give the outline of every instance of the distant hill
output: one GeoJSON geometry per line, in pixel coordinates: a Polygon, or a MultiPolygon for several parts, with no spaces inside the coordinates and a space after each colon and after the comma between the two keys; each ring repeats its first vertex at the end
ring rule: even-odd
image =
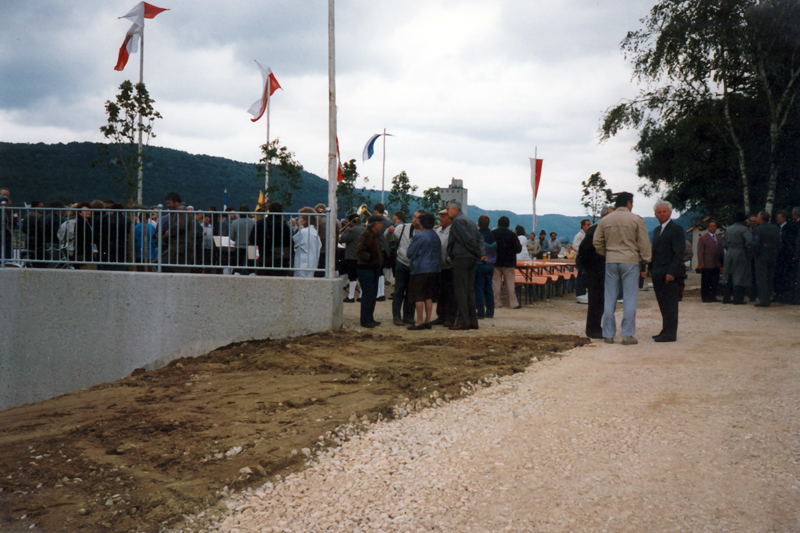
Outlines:
{"type": "MultiPolygon", "coordinates": [[[[85,143],[54,144],[0,143],[0,187],[11,189],[14,202],[44,201],[45,205],[54,200],[70,203],[110,198],[120,200],[125,190],[113,181],[104,168],[91,166],[99,158],[96,143],[85,143]]],[[[146,149],[144,177],[144,204],[149,205],[163,204],[165,195],[172,190],[180,192],[185,202],[199,209],[205,209],[212,205],[222,208],[226,188],[228,205],[235,208],[244,203],[254,207],[264,182],[256,174],[256,165],[205,155],[195,155],[173,149],[151,146],[146,149]]],[[[327,181],[313,174],[303,171],[303,187],[294,193],[293,205],[285,207],[294,212],[302,207],[327,202],[327,181]]],[[[537,215],[537,230],[556,231],[560,240],[571,240],[580,228],[580,220],[586,216],[568,216],[556,214],[537,215]]],[[[472,204],[468,208],[469,217],[475,220],[484,213],[490,217],[491,227],[495,227],[498,217],[509,216],[512,229],[521,224],[529,234],[531,230],[532,216],[500,210],[485,210],[472,204]]],[[[366,191],[369,206],[380,200],[380,191],[366,191]]],[[[692,225],[694,217],[686,215],[677,220],[685,229],[692,225]]],[[[654,217],[645,217],[649,232],[658,224],[654,217]]]]}

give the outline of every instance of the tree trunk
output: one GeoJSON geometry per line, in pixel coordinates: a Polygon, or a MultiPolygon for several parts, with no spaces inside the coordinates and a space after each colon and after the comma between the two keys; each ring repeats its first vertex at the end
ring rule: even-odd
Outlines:
{"type": "Polygon", "coordinates": [[[731,118],[727,85],[723,79],[723,97],[726,125],[730,135],[736,148],[742,183],[744,210],[748,216],[750,213],[750,192],[749,177],[747,171],[745,154],[742,146],[735,129],[731,118]]]}

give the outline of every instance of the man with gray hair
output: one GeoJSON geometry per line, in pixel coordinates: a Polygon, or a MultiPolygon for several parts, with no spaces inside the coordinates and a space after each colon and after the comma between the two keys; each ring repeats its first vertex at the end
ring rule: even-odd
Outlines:
{"type": "Polygon", "coordinates": [[[460,202],[451,199],[446,206],[448,214],[452,220],[447,247],[448,255],[453,261],[453,286],[457,312],[455,324],[448,329],[459,330],[478,329],[478,323],[474,290],[475,267],[478,259],[486,260],[483,236],[479,232],[476,224],[462,212],[460,202]]]}
{"type": "Polygon", "coordinates": [[[637,344],[638,340],[634,337],[636,326],[636,309],[638,302],[638,279],[641,274],[640,263],[650,263],[651,251],[648,233],[643,219],[632,213],[633,195],[627,192],[617,194],[615,202],[615,211],[600,220],[593,238],[593,243],[597,253],[606,257],[604,288],[604,310],[602,322],[602,334],[606,343],[613,343],[616,332],[615,310],[617,295],[621,286],[623,291],[623,316],[621,326],[622,344],[627,345],[637,344]]]}
{"type": "Polygon", "coordinates": [[[661,332],[652,338],[657,342],[675,342],[677,338],[679,295],[678,277],[681,273],[686,242],[683,227],[671,220],[672,208],[668,202],[661,200],[655,203],[654,212],[659,224],[654,231],[653,236],[651,269],[654,289],[662,318],[662,327],[661,332]]]}

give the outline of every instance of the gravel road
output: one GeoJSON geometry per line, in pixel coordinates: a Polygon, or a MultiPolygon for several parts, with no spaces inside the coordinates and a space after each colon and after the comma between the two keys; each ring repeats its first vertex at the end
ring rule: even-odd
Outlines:
{"type": "MultiPolygon", "coordinates": [[[[415,413],[405,418],[376,424],[366,433],[315,457],[308,469],[260,488],[230,495],[225,513],[211,511],[182,523],[182,531],[267,532],[397,532],[576,531],[800,532],[800,308],[783,306],[766,309],[703,303],[690,293],[681,305],[678,343],[654,344],[649,338],[660,330],[660,318],[652,291],[641,294],[636,347],[596,342],[559,358],[535,363],[525,372],[504,378],[468,397],[415,413]]],[[[500,309],[494,322],[471,334],[509,332],[580,333],[585,307],[565,298],[516,310],[500,309]]],[[[353,324],[358,310],[347,309],[346,324],[353,324]]]]}

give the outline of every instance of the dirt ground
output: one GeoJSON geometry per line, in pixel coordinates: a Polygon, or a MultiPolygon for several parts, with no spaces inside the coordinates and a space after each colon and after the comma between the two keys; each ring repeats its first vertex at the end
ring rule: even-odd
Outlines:
{"type": "MultiPolygon", "coordinates": [[[[522,372],[530,363],[589,342],[580,336],[514,333],[481,329],[481,334],[455,335],[440,328],[413,337],[402,328],[381,328],[370,333],[354,326],[354,306],[348,306],[344,331],[294,339],[256,341],[227,346],[200,357],[173,361],[169,366],[152,372],[137,371],[125,379],[0,413],[0,530],[61,532],[132,531],[154,532],[219,503],[225,487],[238,490],[303,468],[311,451],[342,441],[336,429],[392,416],[392,407],[410,399],[422,407],[437,398],[452,399],[466,393],[461,385],[489,377],[522,372]]],[[[378,311],[387,315],[386,303],[378,311]]]]}

